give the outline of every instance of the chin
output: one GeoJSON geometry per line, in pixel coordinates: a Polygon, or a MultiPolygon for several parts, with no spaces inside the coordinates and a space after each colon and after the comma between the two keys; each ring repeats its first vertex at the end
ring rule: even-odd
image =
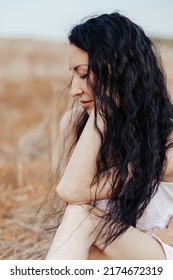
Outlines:
{"type": "Polygon", "coordinates": [[[86,110],[88,114],[89,115],[90,115],[92,110],[93,109],[88,109],[86,110]]]}

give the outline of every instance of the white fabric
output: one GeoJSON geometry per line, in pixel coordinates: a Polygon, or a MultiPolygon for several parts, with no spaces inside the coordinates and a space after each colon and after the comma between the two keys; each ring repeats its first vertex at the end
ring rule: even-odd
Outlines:
{"type": "Polygon", "coordinates": [[[158,190],[146,208],[142,216],[138,222],[137,224],[137,228],[143,231],[153,231],[161,229],[164,229],[167,225],[171,216],[173,215],[173,182],[160,182],[158,190]]]}
{"type": "Polygon", "coordinates": [[[173,247],[170,246],[161,241],[154,233],[154,231],[164,229],[168,224],[170,218],[173,214],[173,182],[160,182],[158,190],[144,211],[143,215],[142,216],[139,220],[136,227],[138,229],[145,232],[152,237],[158,241],[162,246],[165,253],[166,259],[170,260],[172,259],[173,261],[173,247]]]}
{"type": "Polygon", "coordinates": [[[158,241],[162,246],[164,252],[167,260],[173,260],[173,247],[172,247],[165,243],[152,232],[148,232],[147,234],[151,237],[158,241]]]}
{"type": "MultiPolygon", "coordinates": [[[[136,228],[144,232],[148,235],[157,240],[162,246],[164,250],[167,259],[172,259],[173,261],[173,247],[170,246],[161,241],[154,233],[154,231],[159,230],[166,228],[170,218],[173,214],[173,182],[160,182],[158,190],[146,208],[142,216],[139,220],[136,226],[136,228]]],[[[97,202],[96,206],[102,210],[107,212],[108,199],[106,199],[97,202]]]]}

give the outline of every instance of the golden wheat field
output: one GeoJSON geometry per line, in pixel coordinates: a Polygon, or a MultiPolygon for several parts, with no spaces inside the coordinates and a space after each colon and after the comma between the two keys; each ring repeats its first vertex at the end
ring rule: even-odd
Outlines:
{"type": "MultiPolygon", "coordinates": [[[[58,137],[58,123],[65,109],[67,97],[65,90],[68,80],[67,46],[64,44],[28,40],[6,39],[0,39],[0,46],[0,145],[0,259],[44,259],[46,253],[51,241],[52,233],[42,229],[41,218],[37,211],[45,196],[50,186],[50,170],[56,170],[56,140],[58,137]]],[[[168,82],[168,86],[173,97],[173,45],[163,41],[159,46],[168,82]]]]}

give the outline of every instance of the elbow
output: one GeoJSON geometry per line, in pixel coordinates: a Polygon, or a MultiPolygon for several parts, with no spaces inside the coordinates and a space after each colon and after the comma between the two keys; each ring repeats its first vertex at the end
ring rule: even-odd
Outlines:
{"type": "Polygon", "coordinates": [[[60,182],[57,186],[56,188],[56,192],[60,198],[61,198],[67,202],[70,203],[69,201],[70,199],[70,192],[69,188],[66,188],[68,187],[64,185],[60,182]]]}
{"type": "Polygon", "coordinates": [[[81,195],[77,190],[78,188],[72,186],[68,186],[66,183],[65,185],[60,182],[57,187],[56,190],[57,193],[59,197],[66,201],[67,203],[72,204],[79,204],[86,203],[86,201],[84,201],[82,196],[81,195]]]}

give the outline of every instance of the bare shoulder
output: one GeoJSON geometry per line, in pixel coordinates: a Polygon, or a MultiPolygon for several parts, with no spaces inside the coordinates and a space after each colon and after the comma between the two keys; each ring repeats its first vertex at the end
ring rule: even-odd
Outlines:
{"type": "Polygon", "coordinates": [[[66,112],[65,113],[62,118],[60,122],[60,132],[62,133],[69,128],[70,129],[71,129],[75,122],[78,116],[82,111],[81,107],[77,107],[72,110],[70,110],[66,112]]]}

